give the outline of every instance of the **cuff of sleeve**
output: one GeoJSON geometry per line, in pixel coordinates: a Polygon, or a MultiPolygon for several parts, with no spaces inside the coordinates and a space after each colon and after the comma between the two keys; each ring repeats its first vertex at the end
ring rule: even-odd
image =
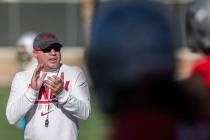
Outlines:
{"type": "Polygon", "coordinates": [[[68,92],[64,89],[60,92],[61,93],[56,96],[58,100],[59,104],[65,104],[67,101],[69,97],[68,94],[68,92]]]}
{"type": "Polygon", "coordinates": [[[34,103],[36,99],[38,94],[37,95],[38,91],[35,90],[30,87],[29,87],[25,93],[25,97],[30,101],[28,102],[34,103]]]}

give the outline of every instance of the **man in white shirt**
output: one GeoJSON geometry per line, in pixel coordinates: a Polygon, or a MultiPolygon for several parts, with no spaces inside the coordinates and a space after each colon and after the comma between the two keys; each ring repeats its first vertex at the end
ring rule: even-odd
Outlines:
{"type": "Polygon", "coordinates": [[[90,111],[90,99],[88,85],[85,76],[83,72],[80,68],[76,67],[68,66],[64,64],[61,64],[61,54],[60,50],[62,46],[61,42],[51,33],[39,33],[36,37],[33,44],[34,51],[34,55],[38,62],[38,65],[36,69],[31,69],[20,72],[17,73],[14,78],[12,84],[9,98],[6,111],[6,115],[8,120],[10,124],[15,124],[22,116],[26,116],[27,121],[25,130],[24,135],[24,140],[76,140],[78,135],[78,119],[87,119],[89,115],[90,111]]]}

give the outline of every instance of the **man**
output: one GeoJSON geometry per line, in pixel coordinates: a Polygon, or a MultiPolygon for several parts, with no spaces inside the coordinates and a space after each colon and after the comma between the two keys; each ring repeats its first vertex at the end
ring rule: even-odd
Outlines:
{"type": "Polygon", "coordinates": [[[88,69],[92,78],[95,89],[100,101],[103,110],[112,116],[115,121],[113,139],[118,140],[192,140],[208,139],[209,133],[202,125],[196,125],[201,110],[199,102],[194,95],[187,91],[174,80],[175,61],[174,54],[179,39],[177,35],[175,27],[171,20],[171,16],[169,10],[159,3],[150,1],[121,1],[123,2],[115,1],[98,10],[93,21],[90,46],[86,52],[88,69]]]}
{"type": "MultiPolygon", "coordinates": [[[[33,42],[37,34],[38,33],[32,32],[27,32],[25,33],[24,33],[18,38],[16,42],[17,52],[17,59],[21,64],[22,65],[21,70],[25,70],[33,68],[35,69],[37,65],[37,61],[33,56],[33,42]]],[[[22,117],[17,123],[16,125],[18,129],[19,128],[23,129],[25,128],[25,124],[26,122],[25,117],[22,117]]]]}
{"type": "Polygon", "coordinates": [[[90,102],[89,91],[86,79],[81,69],[77,67],[73,67],[65,65],[60,63],[61,59],[61,54],[60,50],[62,46],[61,42],[51,33],[39,33],[35,39],[33,45],[34,51],[34,55],[38,62],[38,65],[36,69],[30,69],[22,72],[18,72],[15,76],[12,83],[11,89],[6,111],[7,118],[10,124],[13,124],[19,120],[22,116],[26,116],[27,121],[24,135],[24,139],[31,140],[76,140],[78,135],[78,119],[87,119],[89,115],[90,111],[90,102]]]}

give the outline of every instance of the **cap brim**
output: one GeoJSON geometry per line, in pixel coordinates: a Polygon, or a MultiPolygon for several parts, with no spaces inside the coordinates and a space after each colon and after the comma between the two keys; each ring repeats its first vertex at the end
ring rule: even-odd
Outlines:
{"type": "Polygon", "coordinates": [[[43,45],[41,49],[42,49],[42,50],[47,48],[52,45],[55,45],[59,47],[63,47],[63,46],[60,42],[56,41],[49,41],[47,42],[43,45]]]}

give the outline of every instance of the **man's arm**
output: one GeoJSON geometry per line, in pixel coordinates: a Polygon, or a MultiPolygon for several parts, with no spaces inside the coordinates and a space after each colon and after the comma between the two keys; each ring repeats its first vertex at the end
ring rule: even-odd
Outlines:
{"type": "Polygon", "coordinates": [[[22,81],[25,80],[25,79],[21,73],[17,73],[14,78],[11,87],[10,95],[9,97],[6,110],[6,115],[8,120],[10,124],[14,124],[23,116],[28,112],[33,105],[37,95],[35,89],[34,91],[31,87],[27,87],[29,86],[22,81]]]}
{"type": "Polygon", "coordinates": [[[75,79],[74,83],[71,83],[72,87],[71,95],[67,90],[63,89],[60,94],[57,95],[57,98],[59,102],[59,104],[62,104],[64,109],[72,113],[72,115],[78,118],[85,120],[89,117],[90,111],[91,110],[90,101],[89,89],[88,86],[87,81],[84,74],[80,68],[75,79]]]}

